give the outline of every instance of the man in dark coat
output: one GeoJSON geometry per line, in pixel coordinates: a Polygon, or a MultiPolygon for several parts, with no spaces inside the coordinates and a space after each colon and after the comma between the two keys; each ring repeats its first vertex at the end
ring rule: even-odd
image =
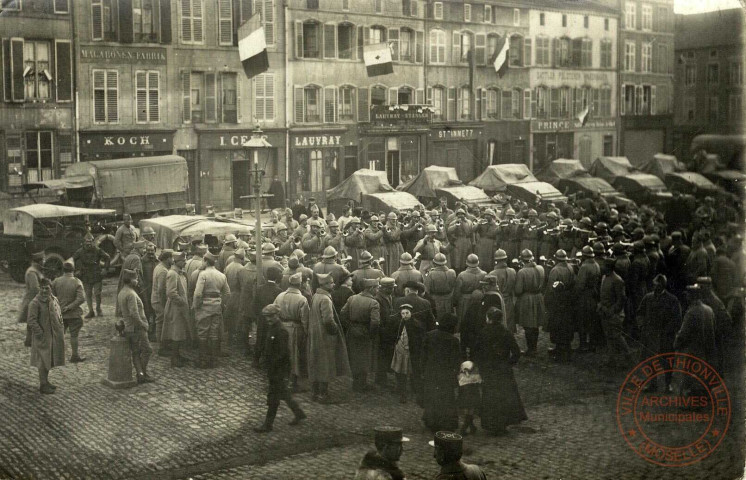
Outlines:
{"type": "Polygon", "coordinates": [[[154,271],[159,262],[155,254],[156,250],[156,246],[151,243],[146,244],[145,253],[141,259],[143,272],[141,290],[143,294],[142,299],[144,305],[145,313],[150,325],[148,332],[149,341],[156,341],[156,325],[155,312],[152,306],[151,299],[153,284],[154,271]]]}
{"type": "Polygon", "coordinates": [[[634,338],[638,337],[637,325],[635,321],[635,317],[641,301],[647,292],[647,285],[650,266],[648,258],[646,254],[643,241],[639,240],[634,242],[633,247],[633,256],[629,271],[625,281],[627,300],[624,323],[626,331],[631,334],[634,338]]]}
{"type": "Polygon", "coordinates": [[[665,260],[668,272],[669,284],[669,288],[672,293],[678,297],[682,306],[685,304],[685,288],[687,284],[686,273],[686,262],[691,250],[683,241],[683,236],[680,231],[676,231],[671,234],[671,245],[666,254],[665,260]]]}
{"type": "Polygon", "coordinates": [[[573,316],[574,318],[572,291],[560,278],[553,281],[549,281],[544,297],[546,310],[548,319],[548,327],[550,334],[550,340],[556,345],[555,354],[555,360],[563,362],[569,362],[571,354],[571,343],[574,335],[573,326],[573,316]]]}
{"type": "Polygon", "coordinates": [[[632,358],[626,341],[622,333],[623,325],[624,309],[626,298],[624,282],[616,270],[616,263],[614,259],[606,259],[605,268],[601,282],[598,311],[606,338],[608,353],[607,365],[617,367],[621,356],[631,363],[632,358]]]}
{"type": "Polygon", "coordinates": [[[273,304],[277,297],[282,291],[278,284],[282,277],[282,271],[276,268],[271,268],[267,273],[266,283],[257,288],[252,303],[251,309],[257,321],[257,326],[256,341],[254,353],[254,364],[258,366],[266,344],[267,330],[267,324],[266,320],[262,314],[262,310],[268,305],[273,304]]]}
{"type": "Polygon", "coordinates": [[[55,279],[52,283],[52,292],[58,300],[61,312],[64,330],[70,332],[70,339],[72,354],[70,360],[71,363],[79,363],[87,359],[79,356],[78,345],[78,335],[83,325],[82,310],[81,305],[85,302],[84,289],[82,281],[74,276],[74,270],[75,268],[73,259],[67,259],[63,265],[63,275],[55,279]]]}
{"type": "Polygon", "coordinates": [[[457,378],[461,357],[459,341],[453,334],[457,321],[455,315],[448,313],[439,318],[437,328],[427,333],[424,338],[422,350],[422,357],[424,385],[423,400],[423,421],[430,430],[444,430],[455,431],[458,426],[458,414],[455,394],[455,390],[458,386],[457,378]]]}
{"type": "Polygon", "coordinates": [[[306,415],[294,399],[288,387],[288,380],[290,373],[290,364],[289,335],[283,326],[279,316],[281,308],[273,303],[262,308],[261,313],[267,323],[267,330],[266,343],[264,349],[269,387],[267,397],[268,410],[263,425],[254,429],[256,433],[264,433],[272,431],[275,417],[281,400],[284,400],[295,416],[289,425],[296,425],[306,418],[306,415]]]}
{"type": "Polygon", "coordinates": [[[350,297],[340,313],[342,324],[347,327],[347,339],[348,353],[353,379],[352,391],[363,392],[373,388],[367,384],[367,377],[374,365],[374,341],[377,337],[380,324],[380,307],[376,299],[379,283],[378,279],[365,279],[362,285],[364,291],[350,297]]]}
{"type": "Polygon", "coordinates": [[[410,355],[413,371],[411,377],[417,403],[422,404],[422,376],[421,361],[422,343],[426,332],[431,330],[435,325],[435,321],[430,302],[419,296],[424,293],[424,285],[417,282],[410,282],[405,285],[405,295],[394,300],[393,311],[399,312],[401,305],[407,304],[412,305],[412,328],[407,328],[410,355]]]}
{"type": "Polygon", "coordinates": [[[440,431],[435,434],[434,440],[428,443],[434,447],[434,457],[441,468],[440,472],[433,478],[436,480],[486,480],[486,476],[478,466],[467,464],[461,461],[463,450],[463,440],[462,436],[448,431],[440,431]]]}
{"type": "Polygon", "coordinates": [[[712,269],[712,277],[714,290],[718,297],[724,301],[731,294],[734,289],[738,288],[738,268],[735,263],[727,255],[727,251],[725,245],[721,245],[717,250],[716,256],[713,262],[712,269]]]}
{"type": "MultiPolygon", "coordinates": [[[[711,365],[715,365],[716,355],[716,346],[714,320],[715,316],[712,309],[703,303],[701,297],[701,286],[696,283],[687,287],[687,301],[688,307],[683,320],[682,325],[674,341],[674,347],[677,352],[682,352],[696,357],[703,360],[711,365]]],[[[685,383],[682,387],[684,391],[699,390],[703,387],[696,381],[689,382],[685,376],[685,383]]]]}
{"type": "Polygon", "coordinates": [[[386,426],[375,428],[375,450],[371,450],[366,453],[361,462],[355,475],[354,480],[404,480],[404,474],[399,468],[397,463],[403,452],[403,442],[408,442],[409,438],[402,436],[402,429],[395,427],[386,426]]]}
{"type": "Polygon", "coordinates": [[[595,253],[591,247],[586,245],[582,249],[582,261],[576,278],[574,295],[577,308],[576,325],[580,340],[579,353],[587,353],[593,348],[603,346],[603,332],[598,319],[597,308],[601,278],[601,268],[595,257],[595,253]]]}
{"type": "Polygon", "coordinates": [[[73,257],[75,264],[78,268],[78,277],[82,281],[88,309],[88,313],[85,318],[94,318],[93,301],[94,294],[96,301],[96,310],[99,316],[103,315],[101,307],[102,282],[103,278],[101,267],[103,261],[107,268],[111,257],[105,252],[94,244],[94,237],[89,233],[85,236],[83,246],[74,253],[73,257]]]}
{"type": "Polygon", "coordinates": [[[463,358],[473,358],[474,349],[478,340],[478,338],[485,324],[486,317],[486,313],[491,307],[495,307],[503,311],[504,304],[504,300],[497,287],[497,277],[491,274],[484,277],[480,282],[480,289],[474,297],[469,308],[466,313],[460,332],[460,345],[463,358]]]}
{"type": "MultiPolygon", "coordinates": [[[[681,325],[682,315],[680,303],[675,295],[666,290],[667,280],[666,275],[659,274],[654,277],[653,284],[653,291],[645,295],[642,300],[637,312],[637,321],[640,329],[643,348],[640,356],[645,358],[672,351],[674,338],[681,325]]],[[[671,392],[671,372],[665,372],[665,392],[671,392]]],[[[648,388],[654,391],[657,387],[657,377],[650,381],[648,388]]]]}
{"type": "Polygon", "coordinates": [[[380,280],[380,287],[376,296],[378,302],[380,307],[380,322],[377,353],[377,358],[375,382],[379,387],[386,387],[388,380],[388,374],[393,356],[395,344],[397,340],[398,328],[399,323],[398,316],[394,314],[393,305],[393,295],[395,284],[395,280],[389,277],[385,277],[380,280]]]}
{"type": "Polygon", "coordinates": [[[713,365],[715,368],[722,372],[724,362],[728,352],[724,351],[727,340],[731,335],[732,329],[732,320],[724,304],[714,293],[712,287],[712,279],[709,277],[698,277],[697,284],[701,287],[700,294],[702,302],[713,310],[714,318],[715,341],[716,347],[716,359],[713,365]]]}
{"type": "Polygon", "coordinates": [[[285,206],[285,195],[284,188],[282,183],[277,175],[275,175],[271,184],[268,191],[269,195],[270,194],[274,196],[268,198],[269,209],[284,208],[285,206]]]}
{"type": "Polygon", "coordinates": [[[352,274],[346,271],[338,274],[339,276],[334,278],[335,286],[331,293],[332,299],[336,312],[339,313],[345,305],[347,301],[354,293],[352,289],[352,274]]]}
{"type": "Polygon", "coordinates": [[[711,265],[711,260],[709,255],[704,246],[702,235],[695,233],[692,239],[692,248],[685,265],[686,278],[687,284],[692,284],[696,283],[696,279],[700,277],[705,277],[710,275],[711,265]]]}

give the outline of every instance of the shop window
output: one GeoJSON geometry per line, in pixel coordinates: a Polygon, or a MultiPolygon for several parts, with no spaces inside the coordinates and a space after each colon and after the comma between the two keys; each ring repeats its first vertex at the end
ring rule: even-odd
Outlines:
{"type": "Polygon", "coordinates": [[[52,132],[46,131],[31,131],[25,133],[25,159],[26,181],[28,183],[51,179],[54,178],[53,145],[52,132]]]}
{"type": "MultiPolygon", "coordinates": [[[[158,12],[158,6],[154,0],[132,0],[133,30],[134,38],[134,42],[158,42],[158,29],[156,21],[156,15],[154,12],[158,12]]],[[[224,0],[220,3],[231,3],[224,0]]],[[[221,15],[223,9],[221,4],[221,15]]],[[[232,41],[232,32],[231,34],[231,43],[232,41]]]]}
{"type": "MultiPolygon", "coordinates": [[[[221,111],[221,121],[224,123],[238,123],[238,94],[237,75],[234,73],[221,73],[220,77],[221,99],[220,105],[221,111]]],[[[269,84],[269,92],[264,91],[265,109],[264,115],[266,120],[267,118],[274,119],[273,91],[274,87],[273,83],[270,79],[269,84]],[[266,107],[268,103],[270,104],[270,111],[266,111],[266,107]],[[266,102],[269,97],[269,102],[266,102]]],[[[274,74],[263,74],[267,79],[267,75],[272,76],[274,74]]]]}
{"type": "Polygon", "coordinates": [[[23,73],[25,88],[25,98],[28,100],[45,100],[50,98],[50,85],[53,79],[50,67],[50,46],[49,42],[41,41],[32,41],[26,40],[23,44],[24,69],[23,73]]]}
{"type": "Polygon", "coordinates": [[[636,45],[634,41],[625,41],[624,69],[626,71],[635,72],[635,63],[636,45]]]}
{"type": "Polygon", "coordinates": [[[93,84],[93,122],[97,124],[106,123],[118,123],[119,119],[118,112],[118,72],[115,70],[92,70],[93,84]]]}
{"type": "Polygon", "coordinates": [[[116,0],[91,0],[91,15],[92,23],[91,27],[92,36],[92,40],[97,41],[117,41],[118,37],[116,28],[117,24],[116,15],[116,0]]]}
{"type": "Polygon", "coordinates": [[[441,87],[433,87],[431,90],[431,104],[433,108],[432,120],[437,121],[441,121],[445,119],[445,115],[446,97],[445,99],[446,92],[445,88],[441,87]]]}
{"type": "Polygon", "coordinates": [[[437,64],[441,64],[445,63],[446,39],[444,31],[436,29],[430,32],[430,63],[437,64]]]}
{"type": "Polygon", "coordinates": [[[355,88],[350,86],[339,87],[338,98],[339,103],[338,108],[338,118],[340,122],[350,122],[354,121],[354,109],[356,104],[355,99],[355,88]]]}
{"type": "Polygon", "coordinates": [[[375,138],[370,141],[368,145],[367,157],[368,163],[368,168],[375,170],[385,170],[384,166],[385,164],[385,155],[386,151],[384,138],[375,138]]]}
{"type": "Polygon", "coordinates": [[[311,150],[309,154],[309,164],[308,168],[309,178],[309,191],[324,191],[324,162],[322,152],[321,150],[311,150]]]}
{"type": "Polygon", "coordinates": [[[258,121],[265,121],[270,122],[275,120],[275,98],[274,81],[275,83],[274,73],[262,73],[253,78],[254,85],[255,101],[255,110],[254,115],[258,121]]]}
{"type": "Polygon", "coordinates": [[[513,118],[518,119],[522,118],[522,113],[521,109],[522,103],[522,90],[518,89],[511,90],[511,113],[513,118]]]}
{"type": "Polygon", "coordinates": [[[136,81],[136,123],[158,123],[160,119],[159,86],[159,71],[139,71],[135,73],[136,81]]]}
{"type": "Polygon", "coordinates": [[[202,44],[204,40],[203,5],[203,0],[184,0],[180,2],[181,8],[181,37],[182,43],[189,44],[202,44]]]}
{"type": "Polygon", "coordinates": [[[355,48],[355,42],[354,38],[355,32],[355,27],[347,23],[337,25],[337,50],[339,59],[352,59],[355,48]]]}
{"type": "Polygon", "coordinates": [[[604,135],[603,138],[603,156],[613,156],[613,135],[604,135]]]}
{"type": "Polygon", "coordinates": [[[419,138],[416,136],[405,136],[399,138],[400,158],[400,173],[401,181],[407,181],[419,174],[419,138]]]}
{"type": "Polygon", "coordinates": [[[555,65],[559,67],[566,67],[570,66],[571,41],[568,37],[563,37],[555,40],[555,65]]]}

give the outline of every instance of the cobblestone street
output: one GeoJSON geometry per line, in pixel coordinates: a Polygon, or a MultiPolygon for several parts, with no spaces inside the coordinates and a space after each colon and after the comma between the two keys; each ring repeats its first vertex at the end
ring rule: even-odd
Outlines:
{"type": "MultiPolygon", "coordinates": [[[[15,323],[23,288],[3,274],[0,278],[2,317],[0,321],[0,406],[5,420],[0,425],[0,477],[19,479],[137,478],[262,479],[352,478],[360,458],[372,444],[372,427],[381,424],[401,425],[412,441],[406,445],[400,465],[409,478],[429,479],[439,470],[427,442],[431,437],[418,420],[422,411],[412,402],[402,405],[392,393],[352,394],[343,382],[332,385],[332,405],[312,404],[309,392],[296,395],[309,418],[298,427],[287,426],[292,414],[282,406],[273,433],[258,435],[250,429],[262,422],[266,408],[265,377],[234,350],[217,370],[171,369],[168,359],[154,357],[150,369],[157,382],[118,392],[100,384],[107,371],[108,341],[113,333],[115,279],[106,280],[104,290],[104,317],[88,320],[81,333],[81,354],[89,358],[86,362],[53,369],[49,379],[59,387],[55,395],[39,395],[36,370],[29,365],[29,354],[23,343],[25,325],[15,323]]],[[[601,356],[593,354],[576,359],[572,365],[553,364],[544,353],[533,359],[522,359],[514,371],[530,419],[501,437],[488,437],[481,431],[465,438],[465,462],[481,464],[490,478],[533,479],[583,479],[587,478],[740,479],[744,471],[742,386],[732,378],[743,378],[741,369],[727,377],[733,408],[732,422],[723,443],[709,458],[691,467],[661,468],[643,461],[625,443],[618,430],[615,415],[617,393],[625,372],[612,373],[599,367],[601,356]]],[[[545,352],[549,342],[543,333],[540,352],[545,352]]]]}

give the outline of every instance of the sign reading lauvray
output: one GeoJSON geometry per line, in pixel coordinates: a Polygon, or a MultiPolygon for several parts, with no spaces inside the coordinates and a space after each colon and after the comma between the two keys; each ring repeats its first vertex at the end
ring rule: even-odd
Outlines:
{"type": "Polygon", "coordinates": [[[126,47],[118,46],[114,47],[98,46],[82,46],[80,49],[80,56],[81,62],[88,63],[96,62],[113,63],[144,64],[166,64],[167,58],[166,48],[154,47],[126,47]]]}
{"type": "Polygon", "coordinates": [[[533,120],[531,123],[531,131],[536,132],[579,131],[586,129],[614,129],[616,126],[616,121],[613,119],[591,119],[587,120],[585,125],[582,125],[580,121],[576,119],[570,120],[533,120]]]}
{"type": "Polygon", "coordinates": [[[384,105],[373,105],[371,108],[371,122],[385,124],[418,123],[416,124],[430,123],[432,108],[428,105],[396,105],[392,106],[384,105]]]}

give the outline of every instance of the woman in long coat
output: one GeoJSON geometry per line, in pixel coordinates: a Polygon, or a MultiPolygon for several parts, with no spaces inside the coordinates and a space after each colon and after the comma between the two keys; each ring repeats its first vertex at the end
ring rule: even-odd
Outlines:
{"type": "Polygon", "coordinates": [[[476,231],[476,253],[479,259],[480,264],[484,270],[488,272],[494,268],[496,243],[496,239],[498,234],[498,226],[495,220],[496,216],[493,210],[487,209],[484,214],[485,222],[477,224],[476,231]]]}
{"type": "Polygon", "coordinates": [[[480,412],[482,428],[492,434],[499,434],[504,433],[507,426],[516,424],[528,418],[525,411],[512,370],[513,365],[517,363],[520,356],[520,350],[513,335],[507,329],[502,320],[502,312],[496,308],[491,308],[487,313],[485,326],[475,348],[474,358],[482,377],[482,400],[480,412]]]}
{"type": "Polygon", "coordinates": [[[323,403],[328,399],[328,385],[331,380],[340,376],[350,376],[351,373],[344,334],[330,294],[334,284],[331,274],[318,274],[319,286],[311,301],[308,326],[308,372],[309,380],[312,384],[313,399],[323,403]]]}
{"type": "Polygon", "coordinates": [[[42,279],[39,284],[40,288],[39,292],[29,304],[27,321],[29,330],[31,334],[31,350],[30,361],[31,365],[38,368],[40,383],[40,392],[44,394],[54,393],[57,388],[48,382],[49,369],[65,364],[65,354],[64,331],[61,309],[56,297],[52,295],[50,282],[46,279],[42,279]]]}
{"type": "Polygon", "coordinates": [[[433,431],[445,430],[454,432],[458,427],[458,415],[455,390],[458,386],[457,377],[461,360],[459,341],[453,334],[457,320],[454,314],[446,314],[438,319],[438,328],[427,333],[423,344],[422,357],[424,376],[424,388],[423,403],[424,411],[422,419],[426,426],[433,431]]]}
{"type": "Polygon", "coordinates": [[[171,365],[175,367],[184,367],[184,361],[180,354],[180,347],[187,338],[189,326],[190,311],[187,294],[187,284],[186,277],[182,269],[185,265],[185,256],[183,252],[174,255],[174,264],[168,272],[166,279],[166,304],[164,310],[164,318],[162,340],[170,341],[172,346],[171,365]]]}

